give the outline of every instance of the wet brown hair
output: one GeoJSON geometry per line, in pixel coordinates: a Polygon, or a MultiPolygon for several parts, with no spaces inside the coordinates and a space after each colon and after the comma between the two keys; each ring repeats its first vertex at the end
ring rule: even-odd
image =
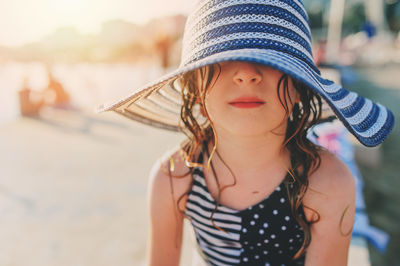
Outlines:
{"type": "MultiPolygon", "coordinates": [[[[290,154],[291,167],[287,170],[292,182],[285,182],[293,216],[304,231],[304,240],[301,247],[292,259],[297,259],[305,252],[311,241],[311,234],[310,225],[319,221],[320,217],[318,213],[310,207],[304,206],[316,213],[317,219],[309,221],[299,213],[299,209],[302,204],[303,198],[308,188],[308,177],[319,168],[321,159],[319,153],[320,147],[312,142],[307,137],[307,131],[320,120],[322,107],[321,97],[302,83],[290,77],[283,73],[277,85],[277,94],[280,102],[285,111],[285,117],[283,123],[287,122],[285,137],[282,149],[286,147],[290,154]],[[293,102],[289,94],[289,85],[290,79],[299,96],[299,102],[293,102]],[[290,114],[289,103],[292,107],[290,114]],[[287,188],[291,184],[291,189],[287,188]]],[[[217,136],[215,130],[205,107],[205,99],[207,91],[212,87],[221,70],[220,65],[214,64],[186,73],[175,81],[171,86],[180,86],[183,104],[181,108],[181,131],[188,137],[181,147],[182,154],[189,169],[188,173],[178,176],[172,176],[171,171],[171,160],[168,172],[171,177],[184,177],[193,173],[193,167],[200,166],[194,156],[201,145],[213,140],[214,146],[207,164],[213,172],[218,189],[217,203],[210,220],[217,229],[224,231],[213,222],[213,215],[217,208],[223,190],[236,184],[236,179],[233,184],[227,185],[221,188],[211,161],[213,155],[216,150],[217,136]],[[199,112],[207,119],[198,120],[199,112]]],[[[187,193],[180,196],[178,200],[178,210],[179,202],[187,193]]],[[[233,174],[228,165],[226,165],[231,172],[233,174]]]]}

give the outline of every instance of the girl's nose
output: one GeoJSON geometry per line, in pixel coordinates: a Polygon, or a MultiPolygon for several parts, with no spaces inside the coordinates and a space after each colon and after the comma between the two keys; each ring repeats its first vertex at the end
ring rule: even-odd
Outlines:
{"type": "Polygon", "coordinates": [[[244,62],[237,62],[237,68],[233,78],[234,82],[239,85],[256,85],[260,83],[262,79],[262,76],[259,70],[255,64],[244,62]]]}

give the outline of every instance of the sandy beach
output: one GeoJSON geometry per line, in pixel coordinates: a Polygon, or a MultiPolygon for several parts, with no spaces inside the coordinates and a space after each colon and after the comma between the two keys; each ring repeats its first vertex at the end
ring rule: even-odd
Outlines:
{"type": "Polygon", "coordinates": [[[43,111],[41,119],[22,118],[2,126],[0,132],[0,165],[1,173],[0,198],[0,235],[1,239],[0,264],[4,266],[63,265],[83,265],[87,266],[118,265],[144,265],[148,222],[146,204],[147,177],[153,162],[165,151],[177,145],[182,137],[176,134],[162,131],[132,122],[116,114],[106,113],[99,115],[88,112],[74,112],[48,109],[43,111]]]}

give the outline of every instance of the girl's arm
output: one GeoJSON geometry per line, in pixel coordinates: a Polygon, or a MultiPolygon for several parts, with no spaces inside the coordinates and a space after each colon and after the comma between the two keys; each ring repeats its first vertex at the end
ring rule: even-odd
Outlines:
{"type": "MultiPolygon", "coordinates": [[[[177,210],[177,203],[179,196],[183,194],[188,178],[170,178],[168,173],[163,172],[168,170],[169,164],[167,159],[165,164],[159,161],[154,165],[150,175],[148,198],[150,218],[150,230],[147,253],[149,266],[178,266],[180,260],[183,226],[183,214],[177,210]],[[173,185],[174,197],[171,188],[171,180],[173,185]]],[[[174,175],[179,174],[180,163],[177,159],[174,167],[179,169],[173,172],[174,175]]],[[[178,156],[174,155],[175,159],[178,156]]]]}
{"type": "MultiPolygon", "coordinates": [[[[321,155],[321,166],[309,179],[309,188],[304,199],[304,205],[308,206],[316,210],[320,216],[320,221],[311,225],[311,242],[307,250],[305,266],[317,266],[321,265],[328,266],[343,266],[347,265],[349,247],[350,243],[355,212],[355,183],[351,173],[347,166],[343,163],[335,156],[324,151],[321,155]]],[[[310,212],[308,211],[307,219],[311,218],[310,212]]]]}

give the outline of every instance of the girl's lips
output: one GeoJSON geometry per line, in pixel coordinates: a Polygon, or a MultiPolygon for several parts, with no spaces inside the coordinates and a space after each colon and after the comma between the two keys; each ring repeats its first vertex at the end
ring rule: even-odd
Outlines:
{"type": "Polygon", "coordinates": [[[238,108],[255,108],[265,104],[265,101],[255,97],[240,97],[242,98],[238,98],[228,103],[231,105],[238,108]]]}
{"type": "Polygon", "coordinates": [[[230,103],[230,105],[231,105],[238,108],[255,108],[260,106],[264,104],[265,103],[257,102],[239,102],[235,103],[230,103]]]}

